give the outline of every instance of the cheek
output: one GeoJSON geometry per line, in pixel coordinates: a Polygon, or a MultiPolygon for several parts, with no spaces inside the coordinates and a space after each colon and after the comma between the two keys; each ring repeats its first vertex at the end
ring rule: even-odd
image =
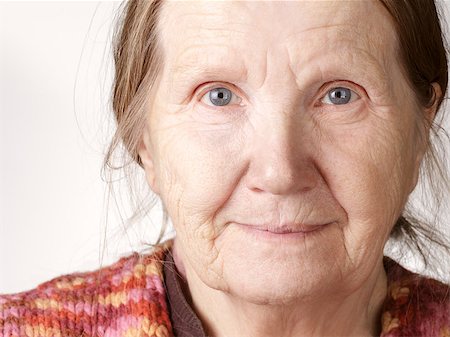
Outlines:
{"type": "Polygon", "coordinates": [[[405,133],[398,127],[400,121],[390,120],[372,116],[364,122],[352,127],[331,128],[326,131],[329,136],[321,145],[322,152],[319,161],[331,192],[346,212],[348,217],[348,225],[344,227],[349,246],[355,246],[350,237],[366,238],[366,242],[373,240],[378,240],[380,250],[393,225],[401,213],[408,196],[409,183],[412,178],[412,166],[413,158],[410,144],[412,139],[410,135],[405,133]]]}
{"type": "Polygon", "coordinates": [[[243,170],[242,160],[238,157],[243,145],[243,138],[235,128],[231,131],[223,127],[199,125],[190,121],[181,124],[178,120],[175,127],[162,127],[155,138],[157,154],[156,169],[156,178],[159,182],[161,192],[160,196],[170,215],[177,233],[177,238],[180,242],[183,252],[189,252],[190,256],[188,260],[197,262],[214,258],[212,246],[214,241],[223,229],[220,224],[215,223],[215,215],[221,209],[235,189],[243,170]]]}

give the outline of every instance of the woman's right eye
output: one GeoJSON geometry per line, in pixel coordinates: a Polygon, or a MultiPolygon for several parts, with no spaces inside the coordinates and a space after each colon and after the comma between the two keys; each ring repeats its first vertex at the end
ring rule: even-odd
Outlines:
{"type": "Polygon", "coordinates": [[[209,90],[202,96],[201,101],[210,106],[227,106],[235,98],[237,98],[237,103],[238,103],[242,100],[237,96],[230,90],[224,87],[216,87],[210,90],[209,90]]]}

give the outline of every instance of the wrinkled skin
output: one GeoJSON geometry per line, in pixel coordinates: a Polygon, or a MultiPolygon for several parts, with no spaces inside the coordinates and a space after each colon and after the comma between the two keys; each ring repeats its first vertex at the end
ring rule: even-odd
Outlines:
{"type": "Polygon", "coordinates": [[[165,65],[153,101],[148,104],[146,128],[139,151],[150,187],[161,197],[176,229],[175,249],[176,266],[187,280],[194,307],[211,336],[235,336],[367,335],[379,333],[379,310],[386,292],[386,277],[382,265],[383,247],[416,182],[424,147],[418,140],[419,114],[434,114],[433,110],[423,110],[414,103],[413,93],[400,68],[395,31],[389,13],[376,1],[285,1],[167,1],[163,7],[160,24],[165,65]],[[286,222],[325,225],[295,241],[262,239],[238,224],[268,224],[273,227],[286,222]],[[338,106],[327,99],[328,92],[337,86],[353,90],[350,102],[338,106]],[[226,106],[216,106],[209,99],[208,90],[227,87],[234,96],[226,106]]]}

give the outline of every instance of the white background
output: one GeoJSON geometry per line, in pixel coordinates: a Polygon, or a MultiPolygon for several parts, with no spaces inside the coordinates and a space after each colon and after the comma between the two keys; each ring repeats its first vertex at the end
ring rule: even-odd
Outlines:
{"type": "Polygon", "coordinates": [[[102,256],[104,265],[133,250],[142,249],[142,241],[152,242],[162,213],[158,206],[152,214],[153,224],[143,224],[124,232],[117,214],[106,203],[106,185],[101,178],[101,166],[112,126],[110,109],[111,63],[110,44],[113,20],[120,2],[53,2],[11,3],[0,2],[0,293],[9,293],[29,289],[46,280],[64,273],[98,268],[102,256]]]}

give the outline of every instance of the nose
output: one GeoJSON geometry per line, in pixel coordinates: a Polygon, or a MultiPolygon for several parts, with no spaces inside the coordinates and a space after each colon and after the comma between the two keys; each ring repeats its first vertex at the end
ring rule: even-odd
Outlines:
{"type": "Polygon", "coordinates": [[[300,121],[293,122],[293,115],[281,115],[278,117],[267,118],[253,126],[253,135],[250,147],[250,161],[247,173],[247,187],[251,190],[257,192],[265,192],[276,195],[286,195],[310,191],[316,186],[320,176],[314,164],[313,157],[314,150],[311,138],[311,128],[306,125],[301,125],[300,121]]]}

